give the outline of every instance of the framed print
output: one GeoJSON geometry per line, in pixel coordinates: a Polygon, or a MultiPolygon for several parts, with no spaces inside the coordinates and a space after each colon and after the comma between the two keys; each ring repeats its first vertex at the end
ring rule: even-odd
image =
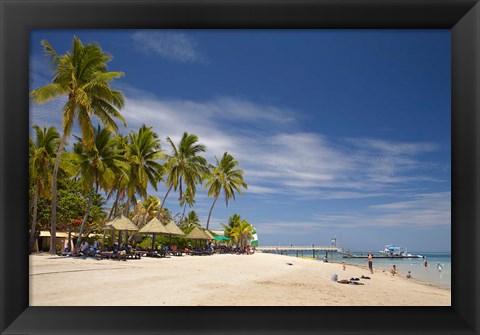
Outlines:
{"type": "Polygon", "coordinates": [[[34,333],[310,333],[343,334],[400,333],[477,334],[479,305],[479,160],[480,6],[477,1],[313,1],[143,1],[6,1],[1,2],[1,226],[1,298],[0,327],[2,334],[34,333]],[[54,124],[59,133],[52,140],[59,149],[50,153],[49,167],[59,172],[59,190],[42,197],[42,181],[57,183],[57,175],[33,178],[30,160],[48,128],[54,124]],[[64,75],[76,57],[94,55],[88,65],[102,59],[94,72],[75,71],[76,78],[64,75]],[[186,142],[197,143],[194,169],[180,169],[186,142]],[[135,156],[149,138],[149,156],[135,156]],[[228,183],[222,185],[226,168],[236,169],[228,183]],[[58,200],[55,215],[45,209],[58,200]],[[89,75],[90,82],[80,87],[81,77],[89,75]],[[143,291],[132,289],[141,279],[143,291]],[[50,108],[64,111],[46,116],[50,108]],[[92,115],[101,122],[89,126],[92,115]],[[45,252],[29,257],[31,249],[45,252]],[[56,229],[48,222],[56,216],[56,229]],[[191,273],[178,270],[182,263],[191,273]],[[415,281],[430,281],[430,287],[415,281]]]}

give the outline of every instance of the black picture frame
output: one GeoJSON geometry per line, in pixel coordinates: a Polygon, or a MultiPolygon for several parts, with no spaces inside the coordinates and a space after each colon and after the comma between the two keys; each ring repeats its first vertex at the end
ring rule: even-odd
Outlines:
{"type": "Polygon", "coordinates": [[[479,334],[479,244],[479,178],[480,6],[477,1],[429,0],[414,1],[404,0],[336,0],[207,1],[105,0],[94,1],[56,0],[0,0],[1,39],[0,188],[0,330],[2,334],[88,334],[221,333],[263,333],[381,334],[385,333],[440,334],[479,334]],[[451,29],[452,45],[452,307],[348,307],[323,308],[251,307],[227,308],[201,307],[120,307],[116,308],[44,307],[28,307],[28,195],[29,31],[33,29],[79,29],[83,28],[207,28],[265,28],[269,29],[284,28],[404,28],[451,29]]]}

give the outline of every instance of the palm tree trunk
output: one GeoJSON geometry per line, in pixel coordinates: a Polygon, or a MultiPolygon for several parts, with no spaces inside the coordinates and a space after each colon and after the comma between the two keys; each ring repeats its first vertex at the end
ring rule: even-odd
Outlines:
{"type": "Polygon", "coordinates": [[[183,220],[186,209],[187,203],[185,203],[184,206],[180,221],[181,223],[182,221],[183,220]]]}
{"type": "Polygon", "coordinates": [[[91,207],[93,201],[93,197],[94,189],[93,184],[92,186],[89,194],[89,198],[86,212],[83,219],[80,227],[78,239],[77,240],[75,249],[77,250],[80,246],[83,232],[84,228],[84,226],[87,220],[90,213],[91,207]]]}
{"type": "Polygon", "coordinates": [[[34,195],[33,202],[33,209],[32,220],[30,236],[29,243],[29,250],[30,254],[32,252],[35,240],[35,230],[36,228],[37,214],[38,198],[40,181],[37,181],[36,188],[34,195]]]}
{"type": "Polygon", "coordinates": [[[128,217],[130,204],[131,198],[131,197],[127,195],[127,200],[125,204],[124,215],[126,217],[128,217]]]}
{"type": "Polygon", "coordinates": [[[67,136],[66,132],[64,132],[59,145],[55,162],[54,167],[52,179],[52,199],[51,222],[51,243],[49,253],[56,254],[56,229],[57,199],[57,179],[58,171],[60,163],[61,155],[64,149],[66,142],[67,136]]]}
{"type": "Polygon", "coordinates": [[[112,218],[112,214],[114,218],[116,215],[118,204],[119,199],[120,195],[120,190],[117,190],[116,198],[114,203],[109,214],[108,219],[109,220],[113,219],[112,218]]]}
{"type": "Polygon", "coordinates": [[[158,216],[159,219],[160,217],[160,213],[166,200],[166,199],[170,192],[173,186],[174,185],[170,186],[166,194],[165,195],[163,200],[161,204],[160,205],[158,216]]]}
{"type": "Polygon", "coordinates": [[[206,227],[207,231],[209,228],[209,224],[211,216],[212,211],[215,204],[218,199],[218,197],[216,197],[215,196],[214,201],[210,209],[207,221],[206,227]]]}

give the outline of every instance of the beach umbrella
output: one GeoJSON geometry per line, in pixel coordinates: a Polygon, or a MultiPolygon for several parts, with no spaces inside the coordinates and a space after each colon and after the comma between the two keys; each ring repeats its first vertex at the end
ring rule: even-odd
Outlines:
{"type": "Polygon", "coordinates": [[[166,230],[167,230],[170,237],[170,245],[171,243],[171,239],[172,235],[180,236],[184,236],[185,234],[175,223],[174,221],[170,220],[165,226],[166,230]]]}
{"type": "Polygon", "coordinates": [[[259,243],[258,245],[258,237],[255,227],[253,227],[253,229],[251,233],[253,237],[253,240],[252,238],[250,246],[253,247],[258,247],[259,243]]]}
{"type": "Polygon", "coordinates": [[[214,239],[217,241],[229,241],[229,238],[225,236],[214,236],[214,239]]]}
{"type": "Polygon", "coordinates": [[[194,240],[209,240],[210,238],[209,234],[206,233],[206,230],[202,229],[198,227],[194,227],[192,231],[185,236],[185,239],[194,240]]]}
{"type": "Polygon", "coordinates": [[[157,234],[164,234],[168,236],[169,232],[163,224],[155,217],[154,217],[143,227],[139,230],[139,233],[148,233],[153,234],[152,243],[152,251],[154,250],[155,236],[157,234]]]}
{"type": "Polygon", "coordinates": [[[207,236],[210,237],[207,239],[211,240],[214,240],[214,237],[210,231],[206,229],[204,231],[207,236]]]}
{"type": "Polygon", "coordinates": [[[202,229],[198,227],[194,227],[192,231],[185,236],[185,239],[200,240],[206,240],[210,239],[209,235],[202,229]]]}
{"type": "Polygon", "coordinates": [[[102,228],[102,229],[106,230],[119,231],[119,247],[121,243],[121,237],[120,233],[123,231],[138,231],[138,227],[135,226],[132,221],[123,215],[121,215],[121,216],[110,221],[105,224],[102,228]]]}

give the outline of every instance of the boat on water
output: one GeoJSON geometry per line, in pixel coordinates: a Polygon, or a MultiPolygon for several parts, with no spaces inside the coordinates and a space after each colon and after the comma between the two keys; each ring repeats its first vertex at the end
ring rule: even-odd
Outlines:
{"type": "MultiPolygon", "coordinates": [[[[373,258],[421,258],[424,256],[420,255],[413,255],[407,252],[407,248],[405,247],[400,247],[390,244],[385,246],[384,250],[379,251],[380,255],[372,255],[373,258]]],[[[367,255],[355,255],[348,253],[349,254],[342,253],[344,254],[343,258],[366,258],[369,256],[367,255]]]]}

